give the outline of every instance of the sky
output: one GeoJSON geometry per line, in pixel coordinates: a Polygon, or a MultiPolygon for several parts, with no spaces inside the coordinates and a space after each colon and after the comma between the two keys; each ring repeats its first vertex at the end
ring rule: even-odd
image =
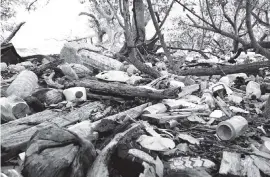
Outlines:
{"type": "MultiPolygon", "coordinates": [[[[81,38],[89,36],[94,36],[95,34],[93,29],[89,28],[88,23],[88,17],[84,16],[78,16],[79,13],[83,11],[88,11],[85,9],[85,5],[80,3],[79,0],[50,0],[49,4],[42,8],[39,8],[35,11],[30,14],[24,10],[19,10],[17,17],[17,23],[24,21],[26,21],[25,25],[23,26],[12,40],[13,45],[18,49],[18,53],[22,56],[28,55],[32,54],[33,50],[29,53],[25,53],[26,50],[20,50],[20,48],[35,49],[36,53],[43,54],[55,54],[60,53],[60,51],[63,46],[67,41],[65,39],[69,38],[70,39],[81,38]]],[[[146,28],[146,37],[150,39],[155,32],[155,29],[151,21],[150,21],[146,28]]],[[[180,6],[175,3],[171,12],[170,11],[170,16],[173,17],[180,15],[180,6]]],[[[169,17],[164,25],[164,26],[168,26],[170,22],[169,17]]]]}
{"type": "Polygon", "coordinates": [[[31,13],[30,15],[24,11],[19,11],[17,21],[19,22],[26,21],[25,25],[23,26],[12,40],[13,45],[17,48],[37,48],[41,50],[40,52],[46,54],[46,52],[60,53],[61,48],[66,41],[64,39],[71,36],[71,39],[75,39],[75,37],[84,37],[95,34],[93,30],[88,27],[87,22],[88,22],[87,17],[77,15],[81,12],[85,10],[82,4],[80,4],[78,0],[51,0],[49,4],[42,8],[37,9],[37,11],[31,13]]]}

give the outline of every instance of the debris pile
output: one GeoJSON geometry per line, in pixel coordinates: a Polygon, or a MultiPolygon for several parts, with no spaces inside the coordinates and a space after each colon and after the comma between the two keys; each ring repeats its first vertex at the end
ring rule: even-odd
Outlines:
{"type": "MultiPolygon", "coordinates": [[[[162,177],[187,176],[191,177],[232,176],[270,176],[270,76],[266,67],[263,75],[256,73],[252,74],[240,73],[216,75],[179,75],[167,68],[164,61],[149,61],[148,65],[163,73],[161,77],[154,79],[140,71],[132,64],[118,61],[114,55],[108,53],[104,54],[104,49],[98,47],[73,43],[68,43],[63,47],[60,56],[46,56],[41,59],[34,58],[18,63],[1,63],[1,149],[2,171],[1,176],[48,177],[56,176],[61,177],[131,177],[162,177]]],[[[190,61],[185,61],[185,67],[192,65],[190,61]]]]}

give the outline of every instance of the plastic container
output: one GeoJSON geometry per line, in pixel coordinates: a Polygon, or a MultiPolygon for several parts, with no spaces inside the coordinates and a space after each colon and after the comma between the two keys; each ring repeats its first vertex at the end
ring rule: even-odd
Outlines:
{"type": "Polygon", "coordinates": [[[86,101],[87,97],[86,96],[86,89],[83,87],[71,87],[73,88],[65,89],[63,92],[64,95],[67,101],[86,101]]]}
{"type": "Polygon", "coordinates": [[[264,141],[264,143],[260,146],[259,150],[263,152],[269,153],[270,155],[270,141],[264,141]]]}
{"type": "Polygon", "coordinates": [[[24,70],[18,75],[16,79],[12,82],[10,86],[8,87],[6,92],[8,96],[13,95],[15,95],[24,99],[25,97],[30,96],[33,92],[38,86],[38,79],[37,75],[33,72],[28,70],[24,70]]]}
{"type": "Polygon", "coordinates": [[[244,117],[240,116],[234,116],[228,120],[222,122],[218,124],[216,131],[217,135],[221,140],[225,140],[226,141],[228,140],[232,140],[244,133],[248,126],[248,122],[247,121],[244,117]]]}
{"type": "Polygon", "coordinates": [[[253,81],[250,81],[247,85],[246,90],[246,94],[248,98],[253,99],[257,99],[261,97],[261,93],[260,84],[257,83],[253,81]]]}

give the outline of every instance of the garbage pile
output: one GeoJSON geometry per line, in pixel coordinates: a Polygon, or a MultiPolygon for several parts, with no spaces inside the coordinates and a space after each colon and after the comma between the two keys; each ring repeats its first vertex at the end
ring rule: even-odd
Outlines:
{"type": "Polygon", "coordinates": [[[160,78],[154,79],[138,70],[134,65],[114,59],[113,54],[106,52],[102,48],[73,43],[68,43],[63,48],[59,57],[45,57],[41,59],[33,59],[14,64],[1,63],[1,150],[2,170],[1,176],[46,177],[121,177],[164,177],[187,176],[191,177],[232,176],[270,176],[270,103],[269,99],[270,87],[268,68],[264,68],[264,76],[241,73],[206,76],[180,76],[170,72],[163,61],[151,61],[145,64],[155,68],[163,74],[160,78]]]}

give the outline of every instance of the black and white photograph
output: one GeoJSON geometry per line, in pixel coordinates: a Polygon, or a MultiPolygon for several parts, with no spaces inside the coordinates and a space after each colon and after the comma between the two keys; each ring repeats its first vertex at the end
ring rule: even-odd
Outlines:
{"type": "Polygon", "coordinates": [[[0,68],[1,158],[1,177],[270,177],[270,0],[1,0],[1,20],[0,29],[1,57],[0,68]]]}

